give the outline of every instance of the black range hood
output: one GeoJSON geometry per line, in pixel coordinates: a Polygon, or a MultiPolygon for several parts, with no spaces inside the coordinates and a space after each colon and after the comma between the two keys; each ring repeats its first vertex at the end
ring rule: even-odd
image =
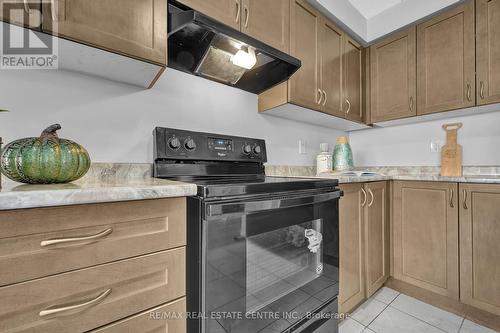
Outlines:
{"type": "Polygon", "coordinates": [[[257,94],[285,81],[300,68],[301,64],[300,60],[255,39],[239,31],[221,23],[203,14],[188,8],[175,2],[169,2],[168,59],[168,67],[212,80],[257,94]]]}

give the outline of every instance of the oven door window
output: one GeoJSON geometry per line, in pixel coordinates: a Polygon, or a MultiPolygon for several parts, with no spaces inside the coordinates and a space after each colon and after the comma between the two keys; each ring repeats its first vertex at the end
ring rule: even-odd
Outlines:
{"type": "Polygon", "coordinates": [[[325,202],[282,208],[268,208],[275,206],[267,202],[262,203],[263,210],[239,213],[230,208],[231,213],[223,214],[223,210],[219,210],[217,215],[204,219],[204,251],[202,287],[204,294],[203,309],[208,318],[205,325],[215,332],[217,327],[224,331],[235,333],[258,332],[266,327],[281,332],[303,320],[304,315],[317,310],[337,297],[338,291],[338,200],[330,200],[325,202]]]}
{"type": "Polygon", "coordinates": [[[323,235],[322,220],[320,219],[286,227],[253,236],[247,238],[246,263],[247,299],[246,311],[255,312],[276,301],[316,279],[322,274],[323,268],[322,255],[323,235]]]}

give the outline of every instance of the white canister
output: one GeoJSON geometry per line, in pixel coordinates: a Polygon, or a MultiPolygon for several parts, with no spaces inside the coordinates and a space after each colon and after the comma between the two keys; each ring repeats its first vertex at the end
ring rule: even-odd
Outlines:
{"type": "Polygon", "coordinates": [[[321,143],[320,146],[320,154],[318,154],[316,162],[317,172],[317,174],[328,172],[332,170],[332,155],[329,151],[329,144],[327,143],[321,143]]]}

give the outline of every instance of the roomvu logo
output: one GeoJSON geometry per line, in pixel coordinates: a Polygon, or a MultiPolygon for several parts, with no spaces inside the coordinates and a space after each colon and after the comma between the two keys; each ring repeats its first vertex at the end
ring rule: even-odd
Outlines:
{"type": "Polygon", "coordinates": [[[53,4],[50,0],[37,1],[31,2],[27,0],[21,2],[18,0],[4,0],[1,5],[1,16],[7,21],[11,22],[11,25],[2,21],[0,36],[1,36],[0,69],[58,69],[57,39],[50,34],[46,34],[41,32],[44,19],[51,19],[50,25],[52,31],[56,31],[57,18],[54,13],[46,18],[42,16],[41,7],[54,11],[53,4]]]}

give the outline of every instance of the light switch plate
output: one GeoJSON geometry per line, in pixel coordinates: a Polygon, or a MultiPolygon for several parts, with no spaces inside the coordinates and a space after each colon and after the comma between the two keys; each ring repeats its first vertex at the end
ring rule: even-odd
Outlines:
{"type": "Polygon", "coordinates": [[[299,154],[307,154],[307,142],[304,140],[299,140],[299,154]]]}
{"type": "Polygon", "coordinates": [[[430,144],[430,149],[431,153],[440,153],[442,149],[443,143],[442,141],[438,140],[432,140],[430,144]]]}

